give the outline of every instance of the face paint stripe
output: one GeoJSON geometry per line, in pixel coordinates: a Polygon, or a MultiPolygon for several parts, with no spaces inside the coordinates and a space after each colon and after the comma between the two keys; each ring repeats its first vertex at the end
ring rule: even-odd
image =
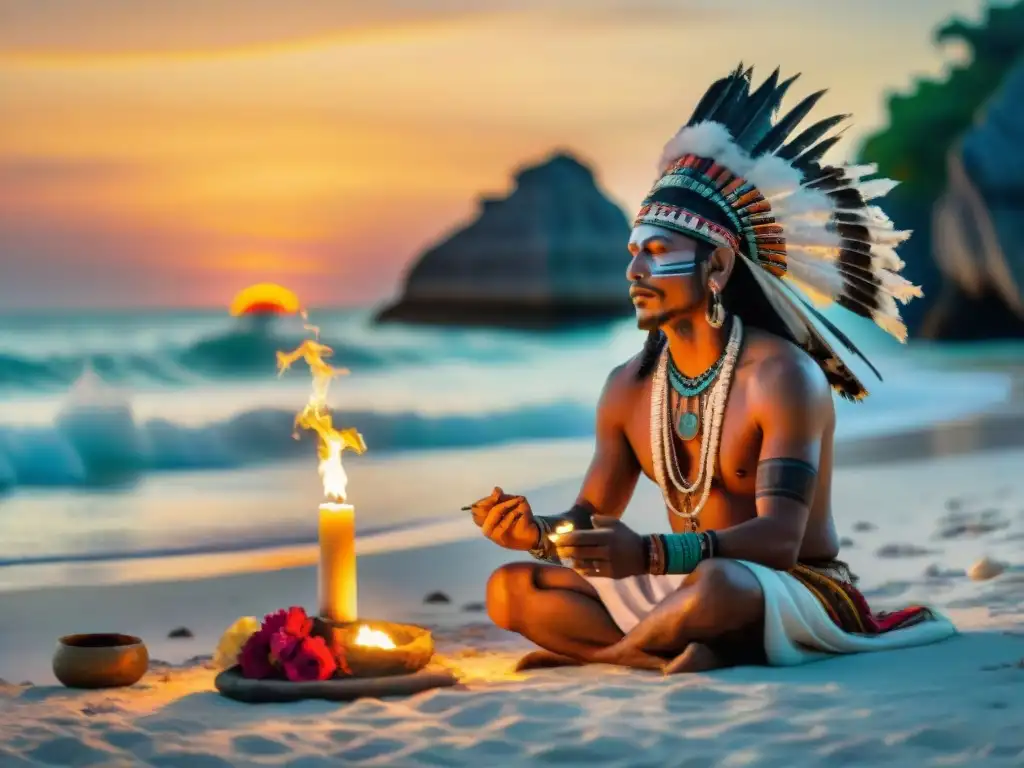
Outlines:
{"type": "Polygon", "coordinates": [[[678,263],[667,265],[656,265],[652,266],[651,273],[651,277],[688,276],[697,273],[697,266],[696,262],[688,262],[686,263],[678,263]]]}

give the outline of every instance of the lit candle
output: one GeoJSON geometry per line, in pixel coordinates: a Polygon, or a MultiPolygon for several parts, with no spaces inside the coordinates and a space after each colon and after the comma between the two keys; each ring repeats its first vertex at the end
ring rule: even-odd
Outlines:
{"type": "Polygon", "coordinates": [[[314,431],[318,437],[318,471],[321,477],[326,501],[319,506],[318,532],[320,549],[319,576],[319,614],[321,618],[340,623],[354,622],[357,618],[357,594],[354,507],[346,503],[347,477],[340,457],[346,448],[361,454],[367,449],[362,437],[355,428],[337,429],[327,406],[327,396],[331,379],[348,371],[332,367],[323,360],[332,354],[332,350],[318,341],[318,329],[309,324],[304,310],[302,316],[306,322],[305,327],[317,333],[317,340],[306,339],[295,351],[277,353],[278,369],[282,373],[298,360],[303,359],[309,367],[313,377],[313,391],[306,405],[296,418],[295,427],[314,431]]]}
{"type": "Polygon", "coordinates": [[[319,573],[319,616],[337,622],[354,622],[357,618],[357,573],[355,544],[354,506],[341,503],[324,503],[319,506],[319,540],[320,550],[319,573]]]}

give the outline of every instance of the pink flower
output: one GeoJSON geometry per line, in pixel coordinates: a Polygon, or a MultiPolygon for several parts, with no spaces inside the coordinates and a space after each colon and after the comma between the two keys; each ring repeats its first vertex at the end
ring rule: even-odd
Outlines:
{"type": "Polygon", "coordinates": [[[276,670],[270,658],[270,644],[261,632],[257,632],[248,639],[239,653],[238,660],[243,676],[250,679],[264,679],[276,676],[276,670]]]}
{"type": "MultiPolygon", "coordinates": [[[[294,661],[300,653],[302,644],[308,640],[313,624],[303,608],[294,605],[287,610],[280,610],[265,615],[260,629],[248,639],[239,654],[238,661],[246,678],[263,679],[281,676],[282,669],[288,675],[287,664],[294,661]]],[[[318,675],[318,662],[303,660],[303,669],[312,670],[318,675]]],[[[326,677],[333,673],[334,665],[326,677]]],[[[299,674],[313,674],[307,671],[299,674]]],[[[327,679],[314,677],[309,679],[327,679]]]]}
{"type": "Polygon", "coordinates": [[[294,655],[288,660],[283,663],[285,674],[290,681],[297,682],[325,680],[331,677],[337,669],[337,664],[329,648],[321,637],[307,637],[302,639],[294,655]]]}
{"type": "Polygon", "coordinates": [[[287,661],[294,655],[303,639],[290,634],[284,629],[280,629],[270,637],[270,651],[273,661],[280,663],[287,661]]]}

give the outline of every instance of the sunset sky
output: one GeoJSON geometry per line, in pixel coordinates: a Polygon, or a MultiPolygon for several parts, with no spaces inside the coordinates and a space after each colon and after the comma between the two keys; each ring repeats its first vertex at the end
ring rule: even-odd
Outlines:
{"type": "Polygon", "coordinates": [[[938,50],[931,41],[933,27],[953,13],[977,20],[983,4],[976,0],[781,0],[381,0],[370,3],[318,0],[0,0],[0,311],[31,307],[224,306],[237,289],[251,282],[278,281],[296,290],[310,305],[372,303],[391,295],[416,253],[473,215],[477,194],[505,191],[511,171],[558,148],[572,149],[594,165],[603,188],[628,209],[645,193],[657,155],[709,82],[742,61],[755,65],[758,80],[780,64],[785,75],[803,71],[795,96],[830,86],[820,109],[855,113],[845,155],[854,150],[860,137],[882,123],[885,92],[906,89],[914,76],[939,74],[956,52],[938,50]]]}

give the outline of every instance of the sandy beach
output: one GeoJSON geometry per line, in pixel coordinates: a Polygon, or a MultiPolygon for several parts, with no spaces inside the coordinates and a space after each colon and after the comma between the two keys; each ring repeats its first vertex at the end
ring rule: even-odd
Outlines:
{"type": "MultiPolygon", "coordinates": [[[[911,435],[844,446],[834,483],[833,504],[848,559],[875,609],[925,601],[948,614],[962,632],[954,639],[919,649],[832,659],[796,669],[747,668],[672,678],[605,667],[514,674],[511,665],[530,645],[495,629],[480,611],[487,574],[497,565],[517,557],[478,539],[467,520],[439,527],[436,546],[364,555],[360,561],[360,613],[369,617],[415,622],[435,628],[439,662],[457,671],[460,686],[401,699],[249,706],[218,696],[208,658],[221,632],[237,617],[296,604],[315,607],[315,574],[307,552],[293,552],[293,560],[259,565],[273,570],[141,583],[42,589],[0,594],[0,678],[0,765],[225,766],[615,765],[619,766],[804,765],[1019,765],[1024,763],[1024,736],[1019,727],[1024,695],[1024,450],[1005,436],[1013,413],[998,413],[911,435]],[[49,668],[55,639],[66,632],[119,631],[142,635],[154,660],[148,676],[129,690],[73,692],[56,685],[49,668]],[[1006,566],[996,578],[976,581],[966,573],[983,556],[1006,566]],[[449,604],[424,604],[426,593],[445,592],[449,604]],[[187,626],[193,637],[170,640],[169,631],[187,626]]],[[[654,486],[643,483],[625,518],[640,531],[664,527],[654,486]]],[[[563,508],[577,492],[574,483],[550,486],[530,495],[538,512],[563,508]]]]}

